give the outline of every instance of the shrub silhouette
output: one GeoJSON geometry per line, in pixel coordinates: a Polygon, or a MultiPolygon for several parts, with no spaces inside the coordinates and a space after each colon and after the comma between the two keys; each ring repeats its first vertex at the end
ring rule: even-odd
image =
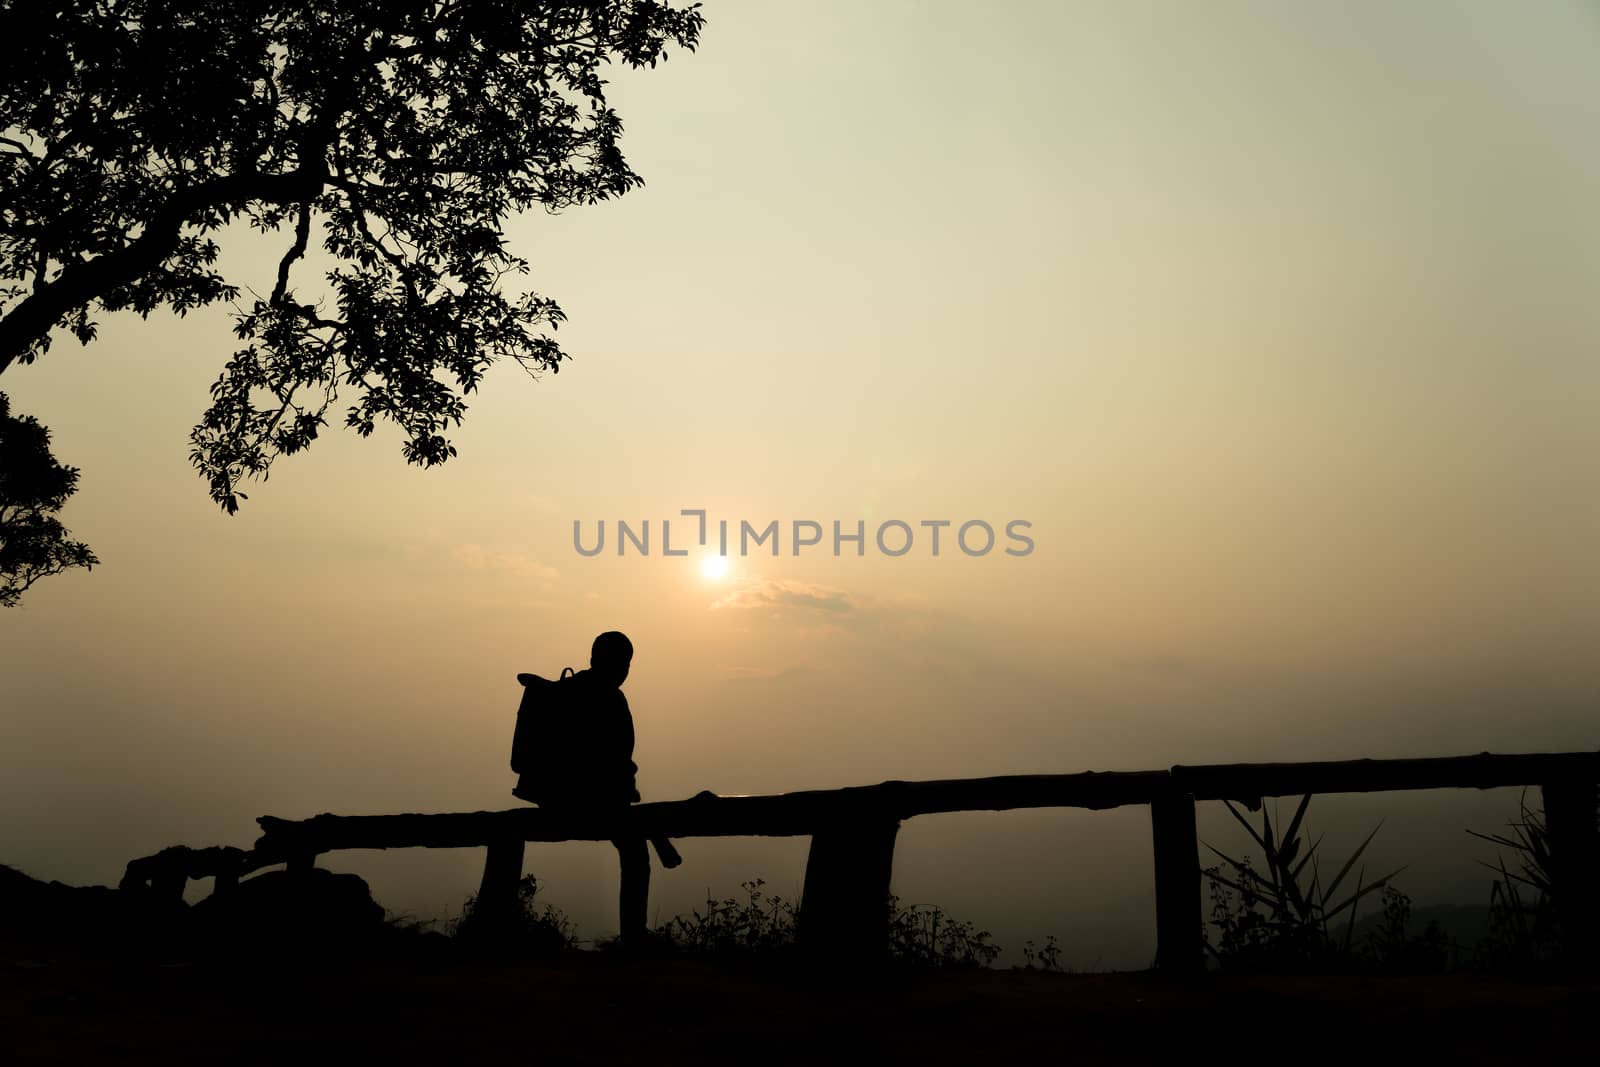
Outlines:
{"type": "Polygon", "coordinates": [[[1224,863],[1202,870],[1210,884],[1215,942],[1207,930],[1204,945],[1220,967],[1236,970],[1317,971],[1348,969],[1354,957],[1352,947],[1357,903],[1365,897],[1386,887],[1402,868],[1368,883],[1364,868],[1354,867],[1379,829],[1375,827],[1326,884],[1322,880],[1319,861],[1320,837],[1307,847],[1301,832],[1312,795],[1305,795],[1282,834],[1274,829],[1269,813],[1263,806],[1259,831],[1228,800],[1223,803],[1264,854],[1265,873],[1257,869],[1252,857],[1234,858],[1207,844],[1224,863]],[[1330,932],[1330,921],[1349,911],[1342,940],[1330,932]],[[1354,868],[1356,873],[1355,888],[1340,900],[1336,894],[1354,868]]]}
{"type": "Polygon", "coordinates": [[[1054,935],[1048,935],[1042,945],[1037,945],[1031,939],[1024,942],[1022,951],[1025,959],[1024,970],[1038,970],[1048,972],[1060,972],[1064,970],[1060,962],[1060,947],[1054,935]]]}
{"type": "Polygon", "coordinates": [[[1519,818],[1509,823],[1511,834],[1487,834],[1468,829],[1468,834],[1512,850],[1517,859],[1517,869],[1509,868],[1502,853],[1493,864],[1483,864],[1500,875],[1491,885],[1488,931],[1475,947],[1474,962],[1481,969],[1512,972],[1539,970],[1558,964],[1563,959],[1563,940],[1552,890],[1549,840],[1542,810],[1529,807],[1525,789],[1519,799],[1519,818]]]}
{"type": "Polygon", "coordinates": [[[675,916],[657,929],[658,936],[675,950],[690,954],[712,956],[767,954],[791,950],[796,942],[798,906],[765,892],[763,879],[757,878],[740,883],[746,897],[742,900],[731,897],[718,901],[708,891],[704,911],[693,910],[686,916],[675,916]]]}
{"type": "MultiPolygon", "coordinates": [[[[763,878],[741,882],[744,898],[728,897],[719,901],[708,892],[704,910],[692,910],[689,915],[675,917],[658,927],[657,936],[677,953],[718,958],[784,956],[796,949],[799,914],[798,905],[767,892],[763,878]]],[[[988,967],[1002,950],[991,942],[991,935],[968,921],[955,919],[935,905],[903,905],[892,894],[885,903],[889,911],[889,960],[916,968],[988,967]]],[[[1057,965],[1057,950],[1053,937],[1047,942],[1051,968],[1057,965]]]]}
{"type": "Polygon", "coordinates": [[[472,954],[523,957],[550,957],[579,947],[575,926],[561,910],[550,904],[538,902],[539,882],[533,874],[520,878],[514,905],[506,909],[491,909],[480,906],[476,895],[469,896],[465,901],[462,915],[447,924],[447,933],[457,944],[472,954]]]}
{"type": "Polygon", "coordinates": [[[897,897],[888,898],[891,911],[889,949],[892,960],[913,966],[940,969],[989,967],[1002,950],[991,941],[991,934],[968,921],[953,919],[936,905],[914,905],[902,908],[897,897]]]}

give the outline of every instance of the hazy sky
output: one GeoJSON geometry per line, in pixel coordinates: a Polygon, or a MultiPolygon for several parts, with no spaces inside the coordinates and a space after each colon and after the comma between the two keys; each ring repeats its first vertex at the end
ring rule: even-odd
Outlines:
{"type": "MultiPolygon", "coordinates": [[[[232,344],[227,312],[107,321],[90,349],[65,341],[0,385],[53,430],[58,455],[84,472],[65,519],[104,565],[42,583],[0,621],[0,860],[50,879],[115,882],[126,860],[175,843],[249,845],[256,816],[506,808],[516,673],[582,665],[595,632],[623,628],[638,647],[629,693],[646,799],[948,776],[1150,768],[1182,763],[1600,747],[1600,76],[1600,7],[1592,3],[711,3],[701,51],[614,81],[629,159],[648,185],[613,203],[510,223],[536,287],[566,308],[567,368],[535,384],[512,365],[494,369],[455,439],[460,457],[430,472],[403,465],[397,433],[330,433],[224,518],[187,462],[187,435],[232,344]],[[723,520],[867,523],[867,555],[752,556],[713,579],[700,556],[661,558],[659,521],[696,506],[723,520]],[[886,559],[869,542],[876,524],[888,520],[1031,521],[1032,555],[928,553],[886,559]],[[652,520],[652,556],[577,555],[571,524],[652,520]]],[[[929,817],[903,830],[895,891],[978,920],[1009,947],[1056,932],[1072,966],[1143,964],[1153,943],[1147,814],[1137,810],[929,817]]],[[[1375,862],[1409,862],[1414,897],[1477,903],[1488,891],[1463,828],[1494,829],[1515,813],[1514,792],[1319,800],[1334,852],[1388,814],[1375,862]]],[[[797,895],[805,841],[684,841],[685,867],[654,878],[662,918],[754,875],[797,895]]],[[[477,887],[479,852],[329,856],[366,876],[390,908],[438,915],[477,887]]],[[[614,928],[615,854],[605,845],[530,846],[528,865],[589,934],[614,928]]],[[[281,245],[236,235],[226,267],[264,291],[281,245]]]]}

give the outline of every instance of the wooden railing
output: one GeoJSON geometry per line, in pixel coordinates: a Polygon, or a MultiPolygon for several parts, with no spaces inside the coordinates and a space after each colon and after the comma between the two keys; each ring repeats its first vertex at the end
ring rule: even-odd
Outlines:
{"type": "Polygon", "coordinates": [[[685,800],[640,804],[606,818],[526,808],[490,812],[348,816],[325,814],[302,820],[258,818],[262,833],[252,850],[174,848],[130,863],[122,885],[181,894],[187,878],[216,876],[216,891],[225,892],[245,874],[273,864],[308,870],[320,854],[346,849],[487,847],[488,853],[479,901],[506,900],[521,876],[526,841],[610,840],[619,837],[808,836],[812,839],[799,912],[801,940],[818,951],[866,956],[881,952],[887,940],[887,903],[897,828],[908,818],[935,813],[1057,807],[1100,809],[1143,804],[1151,807],[1159,968],[1181,972],[1202,968],[1201,881],[1195,814],[1197,800],[1231,800],[1255,809],[1268,796],[1534,785],[1541,789],[1565,929],[1588,945],[1598,945],[1596,912],[1600,907],[1600,827],[1596,827],[1600,754],[1588,752],[1333,762],[1180,766],[1161,771],[1101,772],[908,782],[770,795],[699,795],[685,800]]]}

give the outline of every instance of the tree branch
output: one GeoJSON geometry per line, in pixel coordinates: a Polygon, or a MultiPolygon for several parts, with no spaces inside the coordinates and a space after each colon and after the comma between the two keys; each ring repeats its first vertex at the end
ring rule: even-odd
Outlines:
{"type": "Polygon", "coordinates": [[[269,302],[275,307],[286,295],[290,269],[293,263],[304,255],[308,244],[311,215],[311,203],[309,199],[301,204],[294,243],[280,262],[276,284],[269,302]]]}
{"type": "Polygon", "coordinates": [[[159,265],[177,249],[181,229],[193,215],[210,208],[250,201],[286,204],[311,200],[322,188],[327,178],[326,164],[313,167],[304,164],[298,171],[275,175],[247,174],[227,176],[180,190],[152,214],[139,237],[117,251],[67,265],[56,279],[24,299],[0,320],[0,374],[71,311],[136,280],[159,265]]]}

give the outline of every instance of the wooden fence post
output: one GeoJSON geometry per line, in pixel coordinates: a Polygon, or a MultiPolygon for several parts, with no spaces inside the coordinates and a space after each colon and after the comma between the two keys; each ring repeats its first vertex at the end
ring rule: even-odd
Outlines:
{"type": "Polygon", "coordinates": [[[1157,969],[1174,974],[1198,973],[1204,970],[1204,950],[1200,867],[1198,852],[1195,800],[1190,793],[1174,793],[1169,796],[1157,798],[1151,804],[1157,922],[1157,969]]]}
{"type": "Polygon", "coordinates": [[[1600,948],[1600,830],[1600,791],[1594,781],[1577,778],[1552,781],[1541,786],[1546,836],[1549,849],[1551,895],[1569,958],[1590,966],[1600,948]]]}
{"type": "Polygon", "coordinates": [[[888,946],[889,896],[899,819],[868,816],[849,823],[837,823],[818,830],[812,837],[798,919],[798,938],[804,951],[815,958],[834,960],[845,958],[861,961],[885,958],[888,946]]]}
{"type": "Polygon", "coordinates": [[[483,915],[503,918],[511,914],[515,909],[524,860],[525,842],[519,838],[505,838],[493,842],[488,846],[484,870],[475,906],[483,915]]]}

